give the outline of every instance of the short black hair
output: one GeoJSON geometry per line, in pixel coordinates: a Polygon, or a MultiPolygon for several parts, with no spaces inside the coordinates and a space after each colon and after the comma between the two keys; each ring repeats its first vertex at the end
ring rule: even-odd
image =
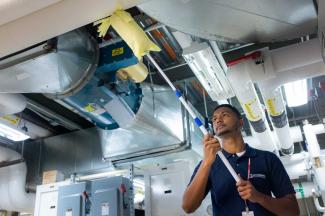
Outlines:
{"type": "Polygon", "coordinates": [[[236,108],[233,106],[229,104],[222,104],[218,105],[214,110],[213,113],[220,108],[225,107],[231,109],[236,115],[239,119],[242,119],[242,117],[240,113],[237,108],[236,108]]]}

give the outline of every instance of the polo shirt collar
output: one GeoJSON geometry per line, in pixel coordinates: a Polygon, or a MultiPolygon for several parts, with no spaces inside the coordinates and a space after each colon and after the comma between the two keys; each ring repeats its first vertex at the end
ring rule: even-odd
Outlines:
{"type": "MultiPolygon", "coordinates": [[[[255,157],[256,155],[256,150],[248,145],[248,144],[245,143],[245,151],[246,151],[243,156],[248,157],[255,157]]],[[[226,158],[230,158],[233,154],[230,153],[223,149],[222,150],[222,151],[224,155],[226,158]]]]}

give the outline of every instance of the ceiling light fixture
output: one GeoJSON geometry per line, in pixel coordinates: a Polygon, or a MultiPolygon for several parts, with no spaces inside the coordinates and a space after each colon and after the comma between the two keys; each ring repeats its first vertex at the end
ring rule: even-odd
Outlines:
{"type": "Polygon", "coordinates": [[[219,63],[214,53],[208,43],[203,43],[193,43],[190,47],[183,49],[183,57],[198,79],[213,101],[222,100],[235,96],[233,91],[222,67],[219,63]]]}
{"type": "Polygon", "coordinates": [[[13,141],[22,141],[30,138],[29,136],[21,132],[17,129],[12,128],[4,124],[0,123],[0,136],[4,137],[13,141]]]}

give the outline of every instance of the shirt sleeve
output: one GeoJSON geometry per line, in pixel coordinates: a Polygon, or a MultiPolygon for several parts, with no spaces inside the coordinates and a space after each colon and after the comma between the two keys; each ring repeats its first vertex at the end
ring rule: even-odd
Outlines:
{"type": "Polygon", "coordinates": [[[295,191],[288,175],[281,161],[275,154],[271,154],[271,160],[270,177],[271,175],[270,182],[272,192],[276,198],[280,198],[285,196],[289,194],[295,194],[295,191]]]}
{"type": "MultiPolygon", "coordinates": [[[[202,162],[201,160],[199,163],[195,168],[191,177],[190,181],[188,185],[189,186],[194,178],[198,170],[199,169],[202,162]]],[[[209,174],[208,180],[205,191],[205,196],[208,194],[211,188],[211,183],[210,176],[209,174]]]]}

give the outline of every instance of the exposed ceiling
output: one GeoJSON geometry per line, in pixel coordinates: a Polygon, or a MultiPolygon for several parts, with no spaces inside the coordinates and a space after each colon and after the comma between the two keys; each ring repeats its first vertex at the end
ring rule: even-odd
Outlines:
{"type": "MultiPolygon", "coordinates": [[[[162,52],[158,53],[154,53],[154,57],[166,73],[168,77],[182,89],[186,93],[189,100],[200,113],[203,116],[211,117],[211,113],[217,104],[204,92],[202,87],[190,69],[181,56],[182,50],[180,46],[171,33],[175,30],[169,26],[164,25],[135,7],[128,10],[139,24],[147,33],[150,38],[162,48],[162,52]]],[[[277,23],[273,25],[280,25],[280,23],[293,26],[291,29],[301,28],[304,31],[299,33],[299,37],[290,30],[285,37],[279,36],[276,42],[272,39],[278,28],[273,29],[272,25],[266,27],[275,31],[260,31],[255,35],[248,37],[244,36],[250,34],[238,34],[239,30],[235,28],[226,28],[237,31],[230,34],[236,34],[238,40],[231,40],[231,42],[224,40],[217,42],[226,61],[229,61],[252,51],[267,47],[272,49],[300,42],[302,36],[310,35],[309,38],[315,37],[316,33],[315,23],[316,11],[314,2],[301,0],[302,1],[287,1],[286,6],[276,13],[270,13],[267,19],[277,23]],[[281,18],[280,11],[294,11],[287,8],[295,8],[298,10],[281,18]],[[298,11],[304,11],[304,13],[299,13],[301,18],[292,16],[298,11]],[[291,24],[287,21],[291,19],[291,24]]],[[[92,123],[69,109],[50,99],[41,94],[24,94],[30,101],[30,103],[39,104],[39,109],[35,109],[35,106],[27,106],[27,109],[23,111],[22,115],[27,119],[49,130],[55,135],[86,128],[94,126],[92,123]]],[[[300,125],[305,118],[313,123],[317,123],[322,120],[325,114],[325,110],[323,105],[325,101],[323,90],[317,87],[320,82],[325,80],[325,76],[310,79],[309,90],[317,89],[317,96],[311,96],[307,105],[294,108],[287,108],[290,125],[300,125]]],[[[215,10],[220,10],[220,8],[227,8],[227,10],[234,10],[238,13],[245,12],[247,17],[253,14],[258,15],[257,21],[262,18],[266,6],[270,6],[268,2],[264,1],[258,5],[254,5],[252,0],[247,4],[248,10],[239,10],[238,5],[242,5],[233,1],[221,5],[221,1],[216,1],[212,5],[215,10]]],[[[115,31],[111,29],[103,40],[97,36],[96,28],[91,24],[85,26],[88,32],[94,36],[99,43],[116,40],[118,37],[115,31]]],[[[150,73],[145,82],[161,85],[166,84],[153,67],[144,58],[144,63],[148,66],[150,73]]],[[[171,1],[151,1],[139,7],[145,11],[149,4],[159,4],[159,11],[148,11],[149,14],[159,18],[164,7],[170,7],[171,1]]],[[[175,4],[175,11],[178,7],[196,13],[197,11],[190,9],[196,1],[173,1],[175,4]]],[[[185,26],[189,24],[189,20],[185,23],[178,23],[177,17],[171,16],[175,18],[170,24],[173,28],[181,24],[185,26]]],[[[196,22],[201,22],[208,18],[216,20],[222,17],[202,17],[190,25],[201,26],[196,22]]],[[[237,100],[234,98],[229,101],[240,109],[241,109],[237,100]]],[[[205,35],[197,35],[191,37],[195,40],[203,41],[207,39],[196,37],[205,35]]],[[[212,30],[220,30],[220,26],[206,27],[203,27],[212,30]]],[[[212,1],[205,1],[200,7],[206,7],[209,2],[210,5],[212,1]]],[[[208,13],[211,15],[219,16],[219,13],[208,13]]],[[[249,134],[249,126],[244,130],[249,134]]],[[[277,11],[277,7],[273,9],[269,11],[277,11]]],[[[254,27],[259,27],[263,24],[261,24],[254,27]]],[[[209,22],[208,25],[215,22],[209,22]]],[[[169,24],[166,20],[165,24],[169,24]]]]}

